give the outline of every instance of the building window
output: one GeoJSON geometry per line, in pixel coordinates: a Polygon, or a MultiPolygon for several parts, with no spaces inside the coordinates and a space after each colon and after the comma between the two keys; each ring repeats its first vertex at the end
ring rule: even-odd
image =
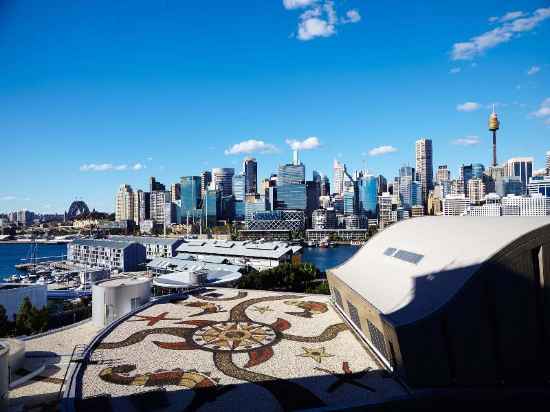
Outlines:
{"type": "Polygon", "coordinates": [[[384,336],[380,330],[371,322],[367,319],[369,332],[371,338],[371,342],[385,359],[389,359],[386,347],[384,336]]]}
{"type": "Polygon", "coordinates": [[[140,298],[138,297],[136,297],[131,299],[131,311],[133,311],[139,307],[140,305],[140,298]]]}

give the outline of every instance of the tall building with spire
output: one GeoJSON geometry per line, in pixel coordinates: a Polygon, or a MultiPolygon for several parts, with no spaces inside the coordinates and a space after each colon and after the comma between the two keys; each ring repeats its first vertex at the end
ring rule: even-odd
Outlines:
{"type": "Polygon", "coordinates": [[[497,166],[497,150],[496,148],[497,130],[499,130],[500,123],[496,113],[494,109],[494,103],[493,105],[493,109],[491,114],[489,118],[489,129],[492,133],[493,143],[493,155],[492,166],[495,167],[497,166]]]}
{"type": "Polygon", "coordinates": [[[433,189],[433,159],[432,140],[424,138],[416,141],[416,169],[420,183],[421,183],[422,197],[424,201],[427,199],[428,192],[433,189]]]}

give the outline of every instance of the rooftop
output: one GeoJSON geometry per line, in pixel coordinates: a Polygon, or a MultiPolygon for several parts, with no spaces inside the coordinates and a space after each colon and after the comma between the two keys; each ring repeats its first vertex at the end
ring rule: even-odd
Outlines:
{"type": "Polygon", "coordinates": [[[134,314],[100,337],[89,361],[82,366],[83,371],[76,383],[76,394],[83,398],[76,403],[78,410],[89,410],[93,406],[98,410],[208,410],[271,411],[364,405],[407,396],[404,389],[380,367],[375,358],[351,332],[329,303],[329,296],[216,288],[202,290],[178,300],[158,302],[134,314]]]}
{"type": "Polygon", "coordinates": [[[177,248],[177,252],[191,254],[204,254],[230,256],[237,256],[255,258],[266,258],[277,259],[292,251],[296,250],[286,242],[279,242],[275,241],[271,242],[253,241],[231,241],[209,240],[190,240],[183,243],[177,248]]]}
{"type": "Polygon", "coordinates": [[[445,216],[432,217],[430,216],[401,221],[389,227],[376,235],[352,257],[343,264],[329,271],[349,285],[396,324],[403,324],[431,313],[449,300],[481,266],[504,248],[523,236],[543,227],[550,228],[550,217],[529,217],[509,216],[505,217],[445,216]],[[419,292],[418,282],[423,281],[423,299],[415,299],[415,295],[419,292]],[[409,305],[414,299],[415,305],[409,305]]]}
{"type": "Polygon", "coordinates": [[[76,239],[71,243],[74,245],[81,245],[97,247],[103,247],[113,249],[123,249],[136,242],[130,241],[119,240],[103,239],[76,239]]]}
{"type": "Polygon", "coordinates": [[[123,236],[113,235],[108,238],[112,240],[117,240],[129,242],[135,242],[143,244],[148,243],[155,243],[161,245],[172,245],[181,243],[183,240],[183,238],[168,238],[164,237],[144,236],[123,236]]]}
{"type": "Polygon", "coordinates": [[[139,284],[144,283],[151,282],[151,278],[141,277],[136,277],[118,276],[114,277],[97,282],[96,281],[96,285],[101,285],[101,287],[118,287],[122,286],[139,284]]]}

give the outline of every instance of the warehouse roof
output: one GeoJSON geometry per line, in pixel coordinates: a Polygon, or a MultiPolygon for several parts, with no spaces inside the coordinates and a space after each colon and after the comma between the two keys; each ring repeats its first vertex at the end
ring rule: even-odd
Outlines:
{"type": "Polygon", "coordinates": [[[403,221],[393,225],[376,235],[351,258],[343,264],[328,271],[343,281],[396,324],[405,324],[428,315],[442,306],[457,292],[482,264],[516,240],[537,229],[545,227],[550,231],[550,217],[506,217],[441,216],[417,218],[403,221]]]}
{"type": "Polygon", "coordinates": [[[200,240],[199,240],[192,240],[183,242],[176,251],[191,254],[217,255],[226,256],[236,256],[246,258],[264,258],[277,259],[288,253],[295,253],[300,250],[285,242],[241,241],[200,240]]]}
{"type": "Polygon", "coordinates": [[[153,243],[161,245],[178,245],[183,242],[183,238],[171,238],[148,236],[122,236],[114,235],[109,238],[113,240],[118,240],[130,242],[135,242],[143,244],[153,243]]]}
{"type": "Polygon", "coordinates": [[[102,247],[114,249],[123,249],[127,247],[136,242],[129,241],[123,240],[99,239],[75,239],[71,244],[80,245],[84,245],[96,247],[102,247]]]}
{"type": "Polygon", "coordinates": [[[147,267],[154,269],[163,269],[176,272],[181,271],[187,271],[199,264],[206,269],[213,271],[217,271],[222,270],[230,272],[237,272],[240,268],[239,266],[201,261],[180,259],[179,256],[176,258],[155,258],[147,264],[147,267]]]}

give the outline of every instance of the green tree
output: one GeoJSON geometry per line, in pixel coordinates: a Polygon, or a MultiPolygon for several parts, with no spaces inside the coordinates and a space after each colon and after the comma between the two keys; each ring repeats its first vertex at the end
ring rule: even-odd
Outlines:
{"type": "Polygon", "coordinates": [[[16,335],[28,335],[45,331],[47,329],[48,319],[48,312],[47,308],[39,309],[33,306],[29,298],[26,297],[20,307],[16,317],[15,327],[16,335]]]}

